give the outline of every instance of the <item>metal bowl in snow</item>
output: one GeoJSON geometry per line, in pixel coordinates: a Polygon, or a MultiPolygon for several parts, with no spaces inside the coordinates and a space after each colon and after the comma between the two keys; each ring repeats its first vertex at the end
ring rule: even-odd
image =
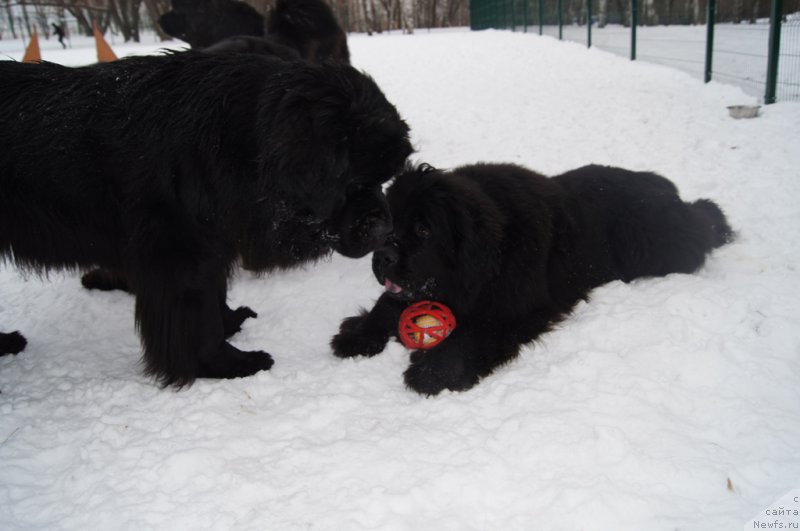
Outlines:
{"type": "Polygon", "coordinates": [[[754,118],[758,116],[758,112],[761,106],[757,105],[734,105],[732,106],[728,106],[727,108],[731,117],[735,119],[745,119],[754,118]]]}

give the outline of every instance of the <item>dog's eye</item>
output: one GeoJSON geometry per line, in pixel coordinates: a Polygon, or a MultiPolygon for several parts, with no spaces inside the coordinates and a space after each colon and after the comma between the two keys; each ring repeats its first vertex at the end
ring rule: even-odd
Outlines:
{"type": "Polygon", "coordinates": [[[431,234],[431,229],[425,225],[419,222],[414,225],[414,234],[420,238],[424,239],[428,238],[431,234]]]}

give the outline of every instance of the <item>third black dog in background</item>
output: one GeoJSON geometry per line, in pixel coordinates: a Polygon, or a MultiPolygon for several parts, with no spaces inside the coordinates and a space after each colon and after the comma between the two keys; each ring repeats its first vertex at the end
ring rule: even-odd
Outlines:
{"type": "Polygon", "coordinates": [[[328,4],[323,0],[278,0],[267,16],[266,22],[261,14],[246,3],[236,0],[172,0],[172,10],[160,17],[159,24],[165,33],[185,41],[193,48],[208,48],[217,53],[224,51],[269,54],[285,57],[287,49],[295,51],[303,59],[316,63],[330,61],[349,64],[349,52],[346,35],[328,4]]]}
{"type": "Polygon", "coordinates": [[[283,45],[298,51],[302,57],[313,62],[329,61],[349,63],[350,58],[346,34],[337,21],[331,8],[322,0],[278,0],[268,16],[267,23],[267,36],[283,45]]]}
{"type": "Polygon", "coordinates": [[[586,298],[591,289],[606,282],[693,272],[703,265],[708,252],[730,240],[732,232],[722,212],[714,202],[703,199],[690,203],[682,202],[673,183],[657,174],[590,165],[550,179],[515,165],[481,164],[443,172],[424,167],[400,175],[386,193],[394,221],[394,236],[373,255],[373,273],[386,290],[371,311],[346,319],[331,344],[336,356],[374,355],[382,352],[390,336],[397,336],[399,315],[412,302],[426,299],[440,302],[452,308],[459,325],[449,337],[428,351],[414,351],[404,377],[407,385],[420,393],[434,395],[445,389],[467,390],[500,365],[516,357],[521,346],[537,338],[570,313],[575,303],[586,298]]]}
{"type": "Polygon", "coordinates": [[[236,0],[172,0],[172,10],[162,15],[158,22],[163,31],[171,36],[185,41],[193,48],[203,48],[214,44],[226,38],[239,35],[245,35],[261,37],[265,35],[264,18],[254,8],[244,2],[236,0]]]}

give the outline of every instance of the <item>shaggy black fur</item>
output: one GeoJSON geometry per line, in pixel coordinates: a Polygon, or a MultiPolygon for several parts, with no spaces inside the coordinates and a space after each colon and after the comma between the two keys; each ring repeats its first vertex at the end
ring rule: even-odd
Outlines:
{"type": "Polygon", "coordinates": [[[167,34],[185,41],[193,48],[209,48],[216,53],[227,52],[271,54],[285,58],[287,50],[293,50],[306,60],[317,63],[331,61],[349,64],[349,52],[346,35],[328,4],[323,0],[278,0],[268,15],[266,23],[263,16],[250,6],[238,0],[172,0],[172,11],[160,16],[159,23],[162,29],[167,34]]]}
{"type": "MultiPolygon", "coordinates": [[[[411,150],[407,126],[371,79],[346,65],[313,66],[252,55],[212,55],[188,52],[155,57],[139,57],[76,69],[50,64],[0,63],[0,249],[1,255],[27,270],[105,268],[123,280],[136,295],[136,321],[143,341],[145,369],[165,384],[187,384],[199,377],[227,378],[248,375],[271,366],[271,356],[262,352],[241,352],[224,341],[253,312],[248,309],[229,310],[225,303],[228,273],[240,259],[251,270],[268,271],[310,262],[335,250],[346,256],[361,257],[381,243],[392,226],[381,185],[402,169],[411,150]]],[[[17,335],[0,337],[1,353],[15,353],[24,346],[17,335]]]]}
{"type": "Polygon", "coordinates": [[[302,59],[300,53],[294,49],[278,43],[268,38],[255,37],[251,36],[236,36],[224,39],[211,46],[204,48],[204,52],[217,54],[222,53],[252,53],[271,56],[285,60],[298,60],[302,59]]]}
{"type": "MultiPolygon", "coordinates": [[[[304,59],[314,63],[329,62],[349,63],[349,52],[346,41],[346,35],[337,22],[331,10],[323,0],[279,0],[270,13],[268,25],[271,29],[270,35],[264,35],[265,31],[263,17],[249,5],[235,0],[172,0],[173,10],[161,17],[160,22],[165,32],[188,42],[194,47],[211,54],[245,53],[264,55],[291,61],[304,59]]],[[[83,276],[82,283],[88,289],[130,291],[129,283],[122,273],[96,268],[83,276]]],[[[231,334],[239,330],[238,326],[232,330],[231,334]]]]}
{"type": "Polygon", "coordinates": [[[405,377],[406,385],[422,394],[435,395],[444,389],[467,390],[502,364],[517,356],[520,346],[533,340],[570,313],[576,302],[587,297],[592,288],[614,280],[630,281],[634,278],[693,272],[703,265],[707,253],[728,241],[733,235],[720,208],[708,199],[685,204],[670,181],[656,174],[590,165],[550,179],[518,166],[485,164],[462,167],[447,173],[423,167],[399,176],[387,193],[395,225],[393,237],[373,255],[373,274],[387,289],[370,312],[346,319],[330,344],[338,357],[380,354],[390,337],[397,335],[399,314],[414,300],[437,300],[451,308],[459,325],[446,340],[429,350],[413,352],[405,377]]]}

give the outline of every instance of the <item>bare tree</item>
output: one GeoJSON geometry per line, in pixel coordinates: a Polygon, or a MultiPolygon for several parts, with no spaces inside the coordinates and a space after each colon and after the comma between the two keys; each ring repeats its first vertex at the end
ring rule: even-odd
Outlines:
{"type": "MultiPolygon", "coordinates": [[[[4,31],[8,31],[12,37],[19,38],[23,32],[29,37],[35,24],[42,33],[49,31],[48,18],[63,19],[67,13],[82,34],[91,35],[95,24],[103,33],[110,29],[119,34],[127,41],[138,41],[142,30],[155,30],[162,39],[170,39],[161,30],[157,23],[159,17],[171,9],[171,0],[0,0],[0,10],[4,9],[5,18],[0,25],[4,31]]],[[[359,31],[370,33],[395,30],[411,33],[418,27],[444,27],[469,25],[469,0],[322,0],[329,3],[342,27],[348,32],[359,31]]],[[[242,0],[254,7],[259,12],[266,16],[277,0],[242,0]]]]}
{"type": "Polygon", "coordinates": [[[394,16],[396,0],[379,0],[385,17],[385,26],[387,30],[395,29],[394,22],[394,16]]]}
{"type": "Polygon", "coordinates": [[[141,5],[141,0],[108,0],[108,12],[112,21],[116,27],[122,34],[125,42],[132,41],[139,42],[139,30],[140,18],[139,14],[141,5]]]}
{"type": "Polygon", "coordinates": [[[5,11],[7,16],[8,22],[8,27],[11,32],[13,40],[17,38],[17,34],[16,29],[15,22],[13,14],[11,7],[10,0],[5,0],[4,3],[5,11]]]}
{"type": "Polygon", "coordinates": [[[371,0],[361,0],[363,17],[363,26],[368,35],[372,35],[375,27],[374,16],[374,5],[371,0]]]}
{"type": "Polygon", "coordinates": [[[402,22],[402,26],[404,33],[411,34],[413,33],[416,26],[414,23],[414,16],[416,9],[415,0],[400,0],[402,22]]]}
{"type": "Polygon", "coordinates": [[[447,26],[469,26],[469,6],[465,0],[448,0],[448,21],[447,26]]]}

